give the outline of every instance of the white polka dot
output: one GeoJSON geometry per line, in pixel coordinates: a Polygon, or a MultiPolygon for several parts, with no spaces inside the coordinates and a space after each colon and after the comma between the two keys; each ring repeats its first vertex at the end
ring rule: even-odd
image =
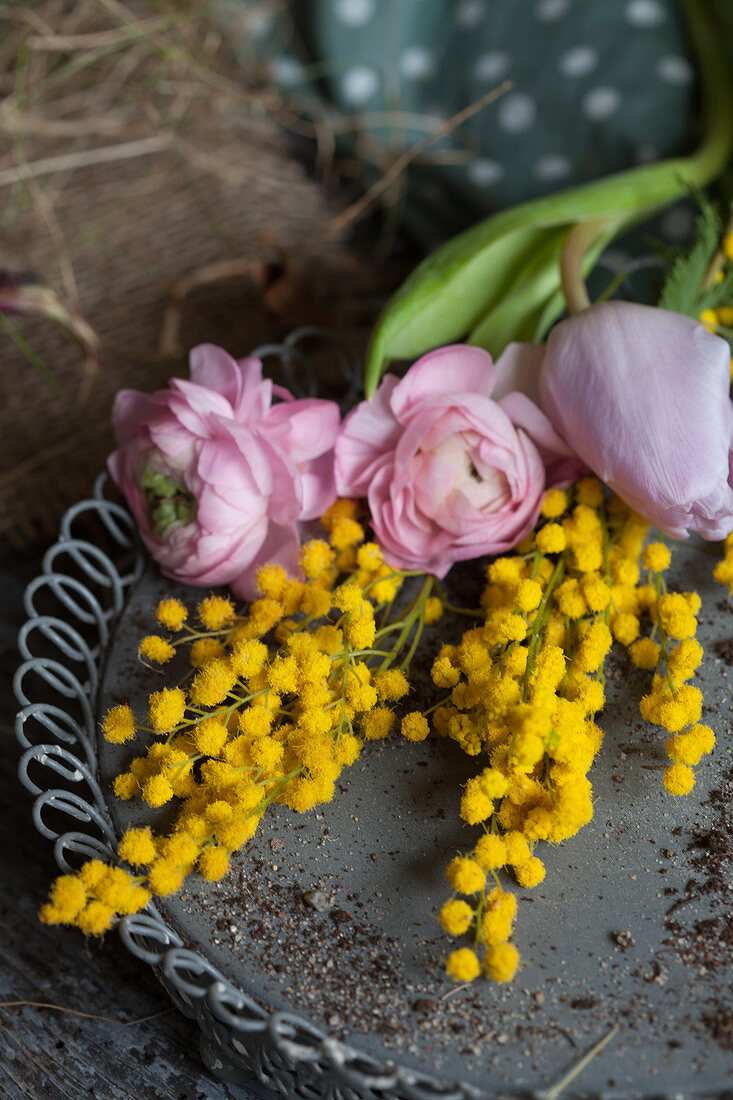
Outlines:
{"type": "Polygon", "coordinates": [[[512,64],[511,56],[503,51],[490,51],[478,57],[474,66],[474,75],[477,80],[491,82],[498,80],[505,76],[512,64]]]}
{"type": "Polygon", "coordinates": [[[658,0],[629,0],[626,6],[626,19],[634,26],[641,28],[652,28],[660,25],[665,19],[665,12],[658,0]]]}
{"type": "Polygon", "coordinates": [[[681,86],[691,83],[694,75],[692,67],[687,59],[680,55],[668,55],[660,59],[656,67],[657,77],[670,84],[681,86]]]}
{"type": "Polygon", "coordinates": [[[340,21],[350,27],[360,27],[366,24],[373,17],[375,10],[375,0],[336,0],[335,7],[335,14],[340,21]]]}
{"type": "Polygon", "coordinates": [[[582,77],[593,71],[598,62],[598,53],[591,45],[580,45],[569,50],[560,57],[558,65],[560,72],[564,75],[570,77],[582,77]]]}
{"type": "Polygon", "coordinates": [[[568,11],[570,4],[570,0],[539,0],[535,5],[534,11],[536,18],[543,22],[555,22],[564,16],[568,11]]]}
{"type": "Polygon", "coordinates": [[[689,237],[694,227],[694,215],[688,207],[678,206],[667,212],[662,219],[662,231],[665,236],[673,240],[683,240],[689,237]]]}
{"type": "Polygon", "coordinates": [[[571,173],[571,165],[569,161],[565,156],[559,155],[549,154],[538,159],[533,168],[533,174],[537,179],[550,182],[565,178],[571,173]]]}
{"type": "Polygon", "coordinates": [[[583,99],[582,104],[583,110],[587,117],[594,121],[600,121],[610,118],[619,108],[621,101],[620,93],[615,88],[600,86],[590,91],[583,99]]]}
{"type": "Polygon", "coordinates": [[[520,92],[515,92],[506,96],[500,101],[497,111],[497,119],[500,127],[508,133],[519,133],[527,130],[533,125],[536,115],[536,107],[533,99],[527,94],[520,92]]]}
{"type": "Polygon", "coordinates": [[[478,186],[488,186],[502,179],[504,175],[504,170],[503,166],[496,162],[488,159],[479,158],[471,162],[468,167],[467,173],[471,181],[478,186]]]}
{"type": "Polygon", "coordinates": [[[380,83],[378,73],[372,68],[365,65],[357,65],[348,70],[341,78],[341,88],[344,96],[352,105],[357,106],[365,104],[377,92],[380,83]]]}
{"type": "Polygon", "coordinates": [[[250,13],[248,13],[247,28],[252,37],[259,38],[265,37],[273,30],[275,23],[275,16],[273,12],[262,10],[254,10],[250,13]]]}
{"type": "Polygon", "coordinates": [[[278,83],[282,85],[294,85],[303,79],[303,67],[299,61],[292,57],[281,55],[273,60],[270,65],[270,69],[273,79],[278,83]]]}
{"type": "Polygon", "coordinates": [[[484,0],[461,0],[456,8],[455,15],[456,22],[460,27],[467,28],[475,27],[480,24],[486,14],[486,5],[484,0]]]}
{"type": "Polygon", "coordinates": [[[434,72],[434,61],[433,54],[425,47],[416,45],[406,48],[401,55],[399,65],[402,75],[409,79],[420,80],[428,77],[434,72]]]}

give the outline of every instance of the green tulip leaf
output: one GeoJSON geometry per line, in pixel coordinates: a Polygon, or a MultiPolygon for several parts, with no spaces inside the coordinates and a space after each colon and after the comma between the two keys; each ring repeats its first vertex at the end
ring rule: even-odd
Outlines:
{"type": "Polygon", "coordinates": [[[547,242],[546,230],[568,231],[575,225],[591,220],[599,224],[598,238],[589,248],[595,258],[598,254],[597,243],[646,218],[689,190],[702,187],[723,170],[733,146],[733,96],[726,57],[703,0],[683,0],[704,86],[706,140],[694,155],[639,167],[579,187],[513,207],[489,217],[442,246],[419,265],[385,307],[374,330],[365,365],[365,392],[371,398],[388,363],[393,359],[414,358],[434,347],[460,339],[472,331],[472,338],[497,352],[508,335],[513,339],[553,313],[559,273],[554,282],[542,264],[533,268],[531,261],[547,242]],[[527,296],[503,305],[505,296],[524,292],[527,296]]]}

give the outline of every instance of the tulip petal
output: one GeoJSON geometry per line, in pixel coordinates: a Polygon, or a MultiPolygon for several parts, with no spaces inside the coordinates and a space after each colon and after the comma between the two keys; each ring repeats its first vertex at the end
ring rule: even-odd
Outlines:
{"type": "Polygon", "coordinates": [[[495,401],[499,401],[509,393],[516,392],[523,394],[536,405],[540,405],[540,375],[545,349],[543,345],[529,343],[511,342],[496,361],[496,382],[492,391],[492,396],[495,401]]]}
{"type": "Polygon", "coordinates": [[[550,334],[540,380],[543,407],[561,434],[592,470],[647,520],[676,537],[683,537],[689,529],[715,539],[733,527],[733,492],[729,484],[729,453],[731,448],[730,355],[727,343],[690,318],[664,310],[622,302],[599,304],[559,324],[550,334]]]}

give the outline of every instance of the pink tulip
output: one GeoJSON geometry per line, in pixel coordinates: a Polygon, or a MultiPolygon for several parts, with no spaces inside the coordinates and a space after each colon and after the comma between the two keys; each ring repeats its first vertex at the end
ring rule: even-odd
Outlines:
{"type": "Polygon", "coordinates": [[[733,437],[733,405],[729,398],[731,354],[727,343],[697,322],[680,314],[625,302],[598,304],[560,323],[551,331],[538,380],[542,406],[562,436],[588,466],[639,514],[673,537],[682,538],[694,530],[707,539],[721,539],[733,529],[733,490],[731,486],[731,444],[733,437]]]}
{"type": "Polygon", "coordinates": [[[506,366],[518,353],[513,347],[494,365],[489,354],[477,348],[457,344],[433,351],[416,362],[401,380],[388,373],[370,402],[362,402],[345,419],[336,444],[336,477],[339,496],[367,497],[373,528],[390,564],[396,567],[425,570],[443,578],[454,562],[502,552],[514,546],[535,525],[546,486],[546,465],[552,469],[551,482],[571,478],[581,467],[540,410],[523,395],[511,392],[498,401],[491,396],[506,366]]]}
{"type": "Polygon", "coordinates": [[[256,358],[237,362],[220,348],[202,344],[190,353],[190,380],[172,379],[168,389],[150,394],[125,389],[116,395],[112,420],[119,445],[107,461],[113,478],[125,494],[146,545],[165,575],[191,585],[212,586],[228,584],[236,596],[249,598],[254,594],[256,569],[267,561],[277,561],[296,572],[300,546],[298,522],[318,517],[334,500],[333,448],[340,420],[338,406],[326,400],[295,400],[289,392],[262,378],[262,363],[256,358]],[[281,402],[272,406],[273,395],[281,402]]]}

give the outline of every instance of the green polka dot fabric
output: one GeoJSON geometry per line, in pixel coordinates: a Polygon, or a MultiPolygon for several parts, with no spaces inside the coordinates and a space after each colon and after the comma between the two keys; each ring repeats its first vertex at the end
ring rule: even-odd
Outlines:
{"type": "Polygon", "coordinates": [[[254,44],[284,90],[337,119],[355,123],[354,145],[373,178],[395,156],[506,79],[512,89],[448,136],[433,144],[410,168],[401,211],[404,222],[427,248],[485,215],[509,205],[630,167],[686,151],[694,145],[695,74],[676,0],[297,0],[280,19],[263,3],[227,0],[228,7],[248,8],[248,48],[254,44]]]}

